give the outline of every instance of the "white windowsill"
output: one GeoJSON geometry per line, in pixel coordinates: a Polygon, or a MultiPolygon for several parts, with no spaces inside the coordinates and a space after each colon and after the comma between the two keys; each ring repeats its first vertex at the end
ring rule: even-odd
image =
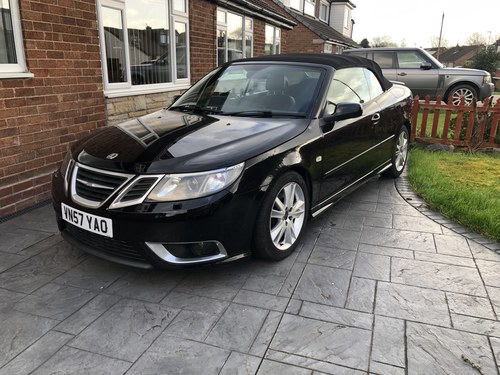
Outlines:
{"type": "Polygon", "coordinates": [[[185,90],[192,86],[187,82],[186,84],[178,84],[174,86],[166,87],[153,88],[149,87],[141,88],[132,88],[109,90],[104,90],[104,94],[106,98],[113,98],[131,96],[150,94],[154,94],[158,93],[176,91],[181,90],[185,90]]]}
{"type": "Polygon", "coordinates": [[[0,79],[19,79],[34,78],[34,74],[30,72],[0,72],[0,79]]]}

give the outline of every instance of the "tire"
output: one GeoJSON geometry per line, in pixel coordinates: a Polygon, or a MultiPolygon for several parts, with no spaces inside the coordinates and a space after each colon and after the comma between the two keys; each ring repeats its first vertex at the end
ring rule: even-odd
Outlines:
{"type": "Polygon", "coordinates": [[[258,212],[254,235],[254,249],[257,256],[264,259],[271,260],[278,260],[283,259],[290,255],[295,249],[304,231],[307,222],[309,211],[309,196],[307,188],[303,178],[296,172],[290,171],[280,176],[269,189],[265,196],[259,214],[258,212]]]}
{"type": "Polygon", "coordinates": [[[452,88],[448,97],[447,103],[451,97],[452,105],[460,105],[460,100],[463,96],[465,105],[471,105],[475,97],[477,100],[477,92],[474,87],[466,84],[462,84],[452,88]]]}
{"type": "Polygon", "coordinates": [[[406,164],[408,158],[409,146],[409,134],[408,130],[406,126],[402,126],[397,136],[396,141],[394,144],[391,159],[391,164],[390,168],[383,172],[382,175],[388,177],[396,178],[400,176],[403,171],[406,164]]]}

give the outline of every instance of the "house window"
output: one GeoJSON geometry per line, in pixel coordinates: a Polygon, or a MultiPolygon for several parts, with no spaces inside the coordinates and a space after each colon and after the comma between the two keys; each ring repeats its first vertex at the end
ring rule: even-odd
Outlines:
{"type": "Polygon", "coordinates": [[[329,8],[328,3],[326,3],[322,1],[320,5],[319,19],[324,22],[328,23],[328,15],[329,8]]]}
{"type": "Polygon", "coordinates": [[[303,11],[305,15],[306,14],[314,17],[315,15],[315,0],[304,0],[304,7],[303,11]]]}
{"type": "Polygon", "coordinates": [[[152,92],[178,86],[185,86],[189,84],[188,27],[187,0],[159,0],[152,2],[148,0],[98,0],[101,41],[101,53],[103,61],[103,71],[106,94],[127,94],[133,92],[152,92]]]}
{"type": "Polygon", "coordinates": [[[24,50],[19,11],[17,0],[0,0],[0,78],[31,77],[34,75],[28,72],[24,56],[24,50]]]}
{"type": "Polygon", "coordinates": [[[350,28],[350,24],[351,14],[350,10],[345,10],[344,15],[344,28],[348,29],[350,28]]]}
{"type": "Polygon", "coordinates": [[[315,4],[316,0],[290,0],[290,7],[299,11],[300,12],[314,17],[315,15],[315,4]]]}
{"type": "Polygon", "coordinates": [[[253,20],[248,17],[227,11],[223,9],[217,9],[217,62],[219,66],[226,62],[246,57],[252,57],[253,53],[253,20]]]}
{"type": "Polygon", "coordinates": [[[290,0],[290,7],[294,9],[302,11],[301,2],[301,0],[290,0]]]}
{"type": "Polygon", "coordinates": [[[264,50],[265,55],[278,54],[281,52],[281,31],[279,28],[266,24],[265,29],[265,52],[264,50]]]}

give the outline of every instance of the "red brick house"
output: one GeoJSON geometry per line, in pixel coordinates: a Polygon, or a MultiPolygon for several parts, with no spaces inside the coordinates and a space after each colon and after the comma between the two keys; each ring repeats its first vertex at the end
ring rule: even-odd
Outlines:
{"type": "Polygon", "coordinates": [[[297,22],[297,26],[288,32],[287,40],[288,42],[287,51],[290,53],[340,53],[346,48],[354,48],[360,46],[352,40],[354,21],[352,18],[352,11],[356,7],[352,2],[341,0],[274,0],[275,3],[280,5],[293,20],[297,22]]]}
{"type": "MultiPolygon", "coordinates": [[[[317,34],[300,32],[306,25],[282,3],[272,0],[160,0],[153,2],[137,0],[1,0],[0,5],[0,219],[50,199],[51,174],[62,159],[69,145],[93,129],[141,115],[168,105],[172,99],[213,68],[231,59],[269,54],[307,51],[299,46],[315,45],[315,52],[337,52],[324,47],[334,41],[317,34]]],[[[325,0],[316,0],[315,15],[325,0]]],[[[309,16],[308,22],[317,21],[316,16],[309,16]]],[[[314,0],[299,0],[311,5],[314,0]]]]}

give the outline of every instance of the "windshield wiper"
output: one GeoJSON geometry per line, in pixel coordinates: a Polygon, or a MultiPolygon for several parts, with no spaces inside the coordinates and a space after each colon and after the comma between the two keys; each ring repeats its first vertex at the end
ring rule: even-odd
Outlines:
{"type": "Polygon", "coordinates": [[[198,105],[190,104],[185,104],[183,105],[173,106],[169,108],[169,110],[188,111],[205,113],[216,114],[220,113],[221,111],[213,107],[202,107],[198,105]]]}
{"type": "Polygon", "coordinates": [[[276,112],[271,111],[267,110],[244,110],[246,111],[225,112],[221,112],[218,114],[230,116],[253,117],[289,117],[306,118],[305,114],[301,113],[276,112]]]}
{"type": "Polygon", "coordinates": [[[243,110],[245,111],[226,112],[222,112],[219,114],[230,116],[242,116],[242,117],[246,116],[251,117],[272,117],[273,113],[271,111],[259,110],[243,110]]]}

